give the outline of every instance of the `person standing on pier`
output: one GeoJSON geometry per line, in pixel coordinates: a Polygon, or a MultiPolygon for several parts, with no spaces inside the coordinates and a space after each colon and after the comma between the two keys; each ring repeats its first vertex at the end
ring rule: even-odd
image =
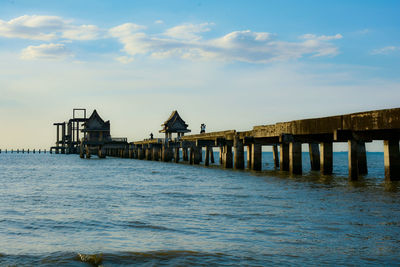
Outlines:
{"type": "Polygon", "coordinates": [[[201,125],[201,129],[200,133],[205,133],[206,126],[203,122],[201,125]]]}

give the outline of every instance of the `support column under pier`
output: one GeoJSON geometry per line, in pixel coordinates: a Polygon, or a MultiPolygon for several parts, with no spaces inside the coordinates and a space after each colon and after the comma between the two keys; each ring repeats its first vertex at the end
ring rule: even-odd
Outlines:
{"type": "Polygon", "coordinates": [[[223,159],[224,165],[222,165],[226,168],[232,168],[233,166],[232,150],[232,146],[228,145],[224,145],[224,154],[223,159]]]}
{"type": "Polygon", "coordinates": [[[206,146],[205,155],[205,159],[204,164],[205,166],[209,166],[210,158],[210,147],[208,146],[206,146]]]}
{"type": "Polygon", "coordinates": [[[384,140],[384,155],[385,175],[385,179],[388,181],[399,181],[400,179],[400,159],[399,144],[399,140],[393,139],[395,140],[384,140]]]}
{"type": "Polygon", "coordinates": [[[349,140],[348,143],[348,161],[349,179],[352,180],[357,180],[358,178],[358,154],[358,142],[355,140],[349,140]]]}
{"type": "Polygon", "coordinates": [[[261,171],[262,167],[262,163],[261,165],[262,159],[262,146],[259,144],[253,143],[251,147],[251,170],[260,171],[261,171]]]}
{"type": "Polygon", "coordinates": [[[177,163],[179,162],[180,158],[180,148],[178,147],[176,147],[174,151],[174,162],[177,163]]]}
{"type": "Polygon", "coordinates": [[[309,143],[309,152],[310,160],[311,170],[316,171],[320,170],[320,155],[319,144],[317,143],[309,143]]]}
{"type": "Polygon", "coordinates": [[[320,156],[320,170],[322,175],[332,174],[333,170],[333,143],[331,142],[322,142],[324,143],[320,143],[320,147],[321,151],[320,156]]]}
{"type": "Polygon", "coordinates": [[[365,142],[361,141],[359,141],[358,144],[358,154],[357,152],[358,158],[358,171],[360,175],[363,175],[368,174],[367,159],[366,155],[366,151],[365,142]]]}
{"type": "Polygon", "coordinates": [[[289,147],[289,167],[290,173],[295,174],[301,174],[302,172],[302,152],[301,143],[297,142],[290,142],[289,147]]]}
{"type": "Polygon", "coordinates": [[[272,147],[273,155],[274,167],[275,169],[279,168],[279,156],[278,151],[277,144],[274,144],[272,147]]]}
{"type": "Polygon", "coordinates": [[[252,147],[253,146],[249,145],[247,147],[246,158],[247,156],[247,168],[250,169],[251,169],[251,160],[252,154],[251,150],[252,152],[252,147]]]}
{"type": "Polygon", "coordinates": [[[152,149],[152,153],[153,153],[152,157],[154,161],[159,161],[159,152],[160,148],[156,146],[155,145],[152,149]]]}
{"type": "Polygon", "coordinates": [[[289,144],[287,143],[281,143],[280,146],[280,170],[285,171],[289,171],[289,144]]]}
{"type": "Polygon", "coordinates": [[[243,141],[236,136],[235,135],[234,144],[234,168],[237,169],[244,169],[244,148],[243,141]]]}
{"type": "Polygon", "coordinates": [[[209,147],[209,150],[211,163],[215,163],[214,155],[213,148],[214,147],[209,147]]]}
{"type": "Polygon", "coordinates": [[[183,147],[182,150],[182,159],[183,161],[187,161],[189,160],[188,157],[188,149],[187,147],[183,147]]]}

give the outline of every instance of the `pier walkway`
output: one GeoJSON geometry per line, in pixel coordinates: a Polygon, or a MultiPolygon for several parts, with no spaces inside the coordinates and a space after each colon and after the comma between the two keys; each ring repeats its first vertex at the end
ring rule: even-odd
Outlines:
{"type": "Polygon", "coordinates": [[[302,144],[308,144],[311,166],[312,170],[319,171],[323,174],[331,174],[333,167],[333,142],[348,142],[348,159],[349,179],[354,180],[368,172],[366,154],[365,143],[375,140],[384,140],[384,154],[385,176],[386,180],[400,180],[400,155],[399,150],[400,128],[400,108],[394,108],[327,117],[282,122],[270,125],[255,126],[249,131],[241,131],[231,130],[183,136],[176,138],[148,139],[129,143],[125,148],[118,148],[118,151],[108,150],[105,155],[170,162],[186,161],[193,165],[202,162],[207,166],[214,161],[212,150],[217,147],[220,151],[220,164],[226,168],[244,169],[246,159],[248,170],[261,171],[262,153],[262,146],[272,146],[275,168],[295,174],[302,174],[302,144]],[[202,152],[205,148],[205,160],[202,159],[202,152]],[[245,146],[247,151],[245,159],[245,146]]]}

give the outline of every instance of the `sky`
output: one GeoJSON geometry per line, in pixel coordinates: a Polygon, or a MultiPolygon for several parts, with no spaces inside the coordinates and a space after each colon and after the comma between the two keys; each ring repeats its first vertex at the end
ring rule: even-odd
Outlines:
{"type": "Polygon", "coordinates": [[[286,0],[240,1],[176,1],[91,1],[36,1],[0,0],[0,119],[1,123],[0,148],[48,148],[54,144],[56,132],[52,122],[62,122],[72,117],[72,108],[87,108],[89,115],[95,108],[103,119],[111,121],[111,134],[115,137],[128,137],[129,142],[147,138],[151,132],[157,137],[162,124],[173,110],[177,110],[194,134],[200,132],[200,123],[205,123],[208,131],[229,130],[251,130],[253,126],[293,120],[343,114],[371,110],[399,107],[400,93],[400,26],[400,1],[290,1],[286,0]]]}

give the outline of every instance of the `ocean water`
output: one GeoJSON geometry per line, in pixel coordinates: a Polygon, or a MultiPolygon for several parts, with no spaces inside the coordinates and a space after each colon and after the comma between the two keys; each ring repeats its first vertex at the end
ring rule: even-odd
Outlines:
{"type": "Polygon", "coordinates": [[[118,158],[96,159],[81,159],[76,155],[24,154],[0,154],[0,266],[180,266],[215,265],[224,266],[313,265],[347,265],[351,266],[370,265],[400,265],[400,184],[396,182],[384,182],[383,153],[368,153],[369,174],[354,183],[347,180],[347,153],[334,153],[334,176],[322,176],[317,172],[310,172],[308,154],[303,153],[304,176],[294,176],[273,169],[272,153],[263,152],[263,172],[224,170],[216,166],[209,167],[118,158]]]}

